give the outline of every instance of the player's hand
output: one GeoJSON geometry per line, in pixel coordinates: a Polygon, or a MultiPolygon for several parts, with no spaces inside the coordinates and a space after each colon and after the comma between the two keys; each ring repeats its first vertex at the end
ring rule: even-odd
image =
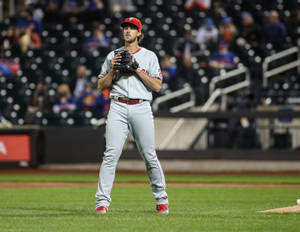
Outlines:
{"type": "Polygon", "coordinates": [[[122,57],[120,54],[117,54],[116,57],[115,55],[111,61],[111,66],[114,70],[115,65],[119,65],[121,61],[122,57]]]}
{"type": "Polygon", "coordinates": [[[139,66],[139,63],[134,59],[136,58],[132,57],[132,61],[131,70],[132,72],[136,72],[139,66]]]}

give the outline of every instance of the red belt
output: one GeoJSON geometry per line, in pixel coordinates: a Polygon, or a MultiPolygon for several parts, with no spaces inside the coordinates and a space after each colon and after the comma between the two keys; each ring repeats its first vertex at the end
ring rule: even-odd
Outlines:
{"type": "Polygon", "coordinates": [[[120,98],[120,96],[117,100],[122,103],[133,105],[131,104],[137,104],[143,101],[142,99],[128,99],[120,98]]]}

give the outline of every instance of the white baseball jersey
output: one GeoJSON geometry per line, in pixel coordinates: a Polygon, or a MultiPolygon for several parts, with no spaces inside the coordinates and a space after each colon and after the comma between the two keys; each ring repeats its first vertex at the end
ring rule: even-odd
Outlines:
{"type": "MultiPolygon", "coordinates": [[[[113,78],[113,83],[111,92],[109,97],[124,97],[134,99],[142,99],[152,101],[152,90],[145,86],[139,78],[137,74],[131,75],[133,74],[123,74],[117,73],[113,78]]],[[[159,64],[158,59],[155,53],[145,48],[140,47],[138,51],[132,54],[137,62],[139,63],[139,69],[146,73],[153,78],[158,78],[162,80],[162,76],[159,64]]],[[[107,74],[111,68],[111,61],[114,56],[114,51],[111,51],[107,56],[102,66],[101,72],[98,77],[101,78],[107,74]]],[[[120,47],[119,49],[124,49],[124,47],[120,47]]]]}

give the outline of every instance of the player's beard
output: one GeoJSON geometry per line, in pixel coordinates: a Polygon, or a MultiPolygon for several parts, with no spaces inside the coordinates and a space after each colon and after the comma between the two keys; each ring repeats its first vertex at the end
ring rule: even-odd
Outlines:
{"type": "Polygon", "coordinates": [[[135,37],[129,36],[129,39],[126,39],[126,36],[124,36],[124,39],[126,43],[130,44],[135,43],[138,39],[138,38],[136,35],[135,37]]]}
{"type": "Polygon", "coordinates": [[[132,44],[134,43],[137,42],[137,37],[133,38],[125,41],[127,42],[125,43],[132,44]]]}

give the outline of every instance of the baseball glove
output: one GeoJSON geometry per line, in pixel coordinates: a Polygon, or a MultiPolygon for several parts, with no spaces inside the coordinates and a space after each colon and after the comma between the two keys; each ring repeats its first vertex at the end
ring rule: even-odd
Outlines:
{"type": "Polygon", "coordinates": [[[136,60],[134,60],[132,55],[126,50],[117,50],[113,53],[115,53],[115,55],[119,54],[121,55],[121,59],[120,64],[118,64],[114,65],[114,69],[117,70],[118,70],[122,73],[134,73],[135,71],[139,66],[139,65],[136,60]]]}

